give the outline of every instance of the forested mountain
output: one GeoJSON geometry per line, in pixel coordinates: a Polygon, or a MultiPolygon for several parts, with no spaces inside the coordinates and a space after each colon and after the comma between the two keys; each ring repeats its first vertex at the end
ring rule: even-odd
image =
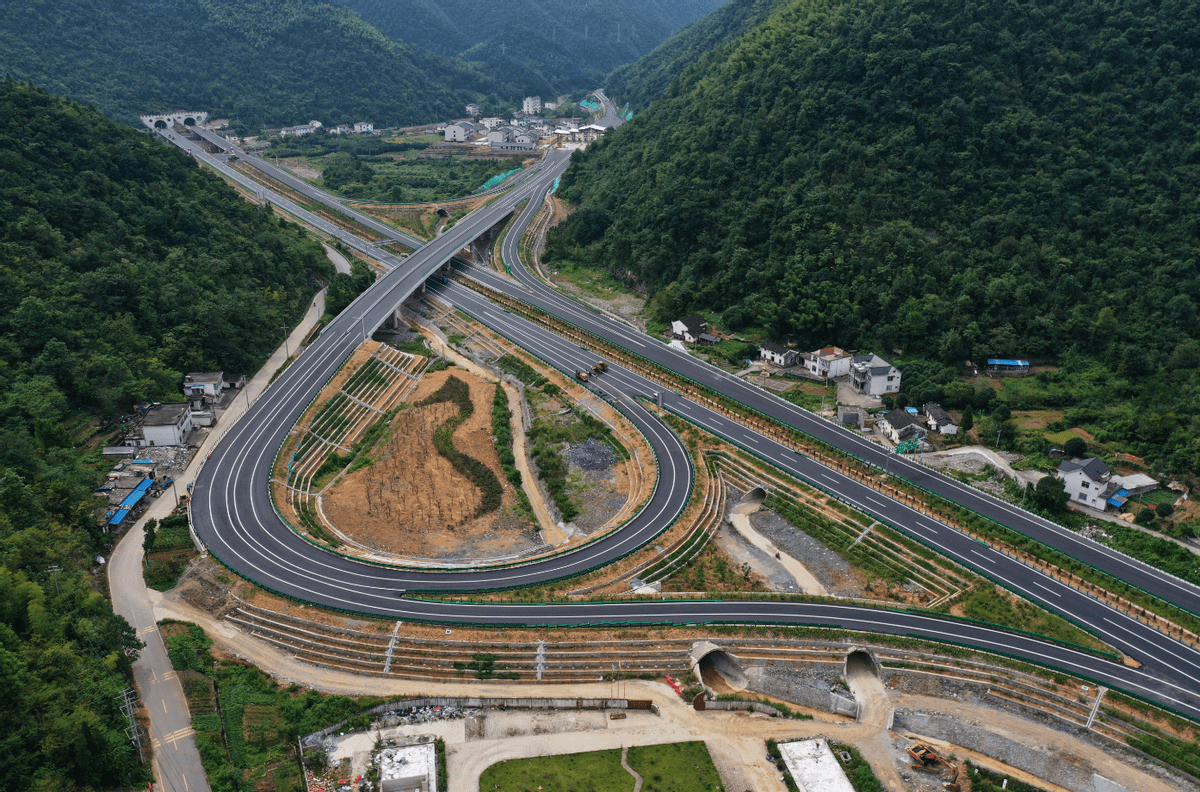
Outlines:
{"type": "Polygon", "coordinates": [[[464,64],[389,39],[350,10],[323,0],[66,0],[50,3],[31,0],[9,0],[0,6],[0,65],[13,77],[94,105],[111,117],[136,124],[138,113],[176,109],[208,110],[215,117],[229,117],[241,127],[299,124],[315,118],[329,124],[369,120],[379,127],[440,121],[461,112],[465,103],[489,94],[515,98],[521,89],[509,85],[503,72],[495,80],[464,64]]]}
{"type": "Polygon", "coordinates": [[[638,60],[616,67],[605,80],[605,89],[608,95],[620,103],[628,102],[633,109],[643,109],[663,94],[672,81],[689,66],[704,57],[717,60],[722,54],[714,51],[739,37],[765,20],[773,8],[786,4],[789,0],[731,0],[727,4],[688,25],[638,60]]]}
{"type": "Polygon", "coordinates": [[[99,427],[138,400],[180,398],[182,371],[217,368],[235,374],[255,371],[282,336],[279,326],[296,320],[318,287],[315,278],[334,274],[321,249],[296,227],[242,201],[230,188],[176,149],[105,118],[97,111],[13,81],[0,82],[0,756],[0,789],[130,788],[145,783],[118,707],[118,691],[130,686],[129,663],[139,645],[132,630],[103,597],[102,568],[93,558],[108,554],[113,536],[101,533],[95,520],[98,450],[113,435],[99,427]]]}
{"type": "Polygon", "coordinates": [[[803,347],[892,348],[954,364],[996,353],[1055,361],[1099,360],[1111,376],[1110,391],[1146,406],[1123,418],[1118,434],[1176,448],[1178,464],[1200,465],[1196,370],[1199,364],[1200,6],[1189,2],[1058,0],[1007,2],[801,0],[781,9],[715,58],[689,70],[648,110],[575,158],[559,193],[581,207],[554,237],[550,254],[594,262],[649,288],[660,318],[713,309],[730,328],[758,327],[774,338],[792,337],[803,347]]]}
{"type": "Polygon", "coordinates": [[[522,94],[541,94],[545,99],[573,89],[596,88],[611,69],[645,55],[677,29],[719,7],[724,0],[562,0],[554,3],[520,0],[498,3],[493,0],[333,0],[354,10],[388,36],[451,58],[457,56],[477,66],[488,77],[522,87],[522,94]]]}

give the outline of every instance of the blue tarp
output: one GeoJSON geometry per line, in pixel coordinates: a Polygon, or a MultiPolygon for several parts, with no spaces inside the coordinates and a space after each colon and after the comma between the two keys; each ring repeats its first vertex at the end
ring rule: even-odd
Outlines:
{"type": "Polygon", "coordinates": [[[130,509],[136,505],[146,493],[154,483],[154,479],[146,478],[125,498],[119,506],[119,509],[130,509]]]}
{"type": "Polygon", "coordinates": [[[912,407],[907,407],[906,410],[909,413],[913,415],[917,415],[918,414],[918,410],[916,408],[912,407]]]}
{"type": "Polygon", "coordinates": [[[991,366],[999,365],[1010,366],[1029,367],[1029,362],[1024,360],[1014,359],[988,359],[987,364],[991,366]]]}
{"type": "Polygon", "coordinates": [[[154,464],[154,461],[150,459],[138,459],[134,460],[130,460],[128,464],[154,464]]]}
{"type": "Polygon", "coordinates": [[[107,524],[110,526],[118,526],[129,513],[131,509],[122,507],[116,511],[107,524]]]}
{"type": "Polygon", "coordinates": [[[1107,504],[1117,507],[1121,507],[1128,501],[1129,491],[1125,489],[1121,489],[1107,500],[1107,504]]]}

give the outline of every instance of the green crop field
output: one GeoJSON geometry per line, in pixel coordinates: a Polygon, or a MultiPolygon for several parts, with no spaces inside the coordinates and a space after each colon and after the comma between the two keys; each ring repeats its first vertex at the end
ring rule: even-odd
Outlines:
{"type": "MultiPolygon", "coordinates": [[[[486,769],[481,776],[479,789],[491,792],[522,792],[539,788],[545,792],[632,792],[635,780],[620,764],[621,751],[611,750],[512,760],[498,763],[486,769]]],[[[627,759],[630,766],[644,778],[643,792],[695,792],[725,790],[703,742],[696,741],[630,748],[627,759]]]]}

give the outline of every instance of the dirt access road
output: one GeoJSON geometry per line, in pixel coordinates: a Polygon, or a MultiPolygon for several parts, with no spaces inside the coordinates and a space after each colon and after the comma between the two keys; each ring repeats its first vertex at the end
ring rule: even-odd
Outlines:
{"type": "MultiPolygon", "coordinates": [[[[863,705],[863,719],[856,722],[818,714],[813,721],[794,721],[736,712],[696,712],[664,683],[629,680],[626,696],[653,700],[660,708],[661,716],[631,711],[625,720],[603,721],[604,727],[583,731],[538,730],[533,717],[525,714],[526,729],[513,726],[446,741],[452,792],[477,792],[480,773],[493,763],[507,759],[691,740],[704,740],[728,789],[781,792],[785,789],[772,765],[765,761],[765,739],[801,739],[820,735],[853,744],[862,751],[888,790],[907,791],[898,772],[908,765],[900,745],[908,742],[887,730],[885,720],[894,706],[947,714],[983,725],[1034,750],[1057,752],[1089,762],[1100,774],[1138,792],[1175,792],[1172,786],[1108,755],[1103,750],[1074,736],[1003,711],[966,705],[953,700],[886,691],[868,668],[852,666],[847,681],[863,705]]],[[[506,697],[607,697],[613,694],[609,684],[541,685],[470,682],[440,684],[400,679],[382,679],[311,666],[174,597],[173,593],[149,592],[156,619],[172,618],[199,623],[214,641],[215,648],[248,661],[287,684],[293,682],[331,693],[376,696],[421,695],[506,697]]],[[[994,759],[953,746],[945,746],[954,753],[1054,792],[1058,790],[994,759]]],[[[503,713],[512,720],[518,713],[503,713]]]]}

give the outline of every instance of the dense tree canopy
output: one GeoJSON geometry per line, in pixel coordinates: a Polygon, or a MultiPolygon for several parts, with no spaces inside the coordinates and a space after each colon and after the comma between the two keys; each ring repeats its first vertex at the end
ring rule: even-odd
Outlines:
{"type": "Polygon", "coordinates": [[[515,96],[520,89],[509,85],[504,73],[486,75],[471,66],[389,39],[352,11],[323,0],[203,0],[181,3],[170,0],[62,0],[54,3],[12,0],[0,5],[0,45],[8,75],[97,106],[111,117],[136,124],[138,114],[179,109],[206,110],[246,128],[300,124],[315,118],[326,123],[372,122],[378,127],[434,122],[462,112],[463,104],[483,95],[515,96]]]}
{"type": "Polygon", "coordinates": [[[519,0],[498,3],[493,0],[333,0],[353,10],[388,36],[448,57],[459,57],[476,65],[482,73],[504,81],[525,94],[539,94],[551,99],[560,92],[597,87],[611,69],[648,53],[675,30],[720,6],[723,0],[564,0],[553,3],[519,0]]]}
{"type": "Polygon", "coordinates": [[[605,80],[605,88],[609,96],[621,103],[627,102],[635,109],[642,109],[662,96],[671,82],[687,68],[701,59],[715,60],[724,56],[720,49],[765,20],[773,8],[785,4],[788,0],[731,0],[718,9],[691,23],[647,54],[635,61],[615,67],[605,80]]]}
{"type": "Polygon", "coordinates": [[[221,368],[235,374],[256,370],[283,335],[279,325],[293,323],[331,267],[319,247],[294,226],[250,205],[184,154],[84,107],[13,81],[0,82],[0,755],[0,789],[126,788],[144,781],[116,695],[130,685],[129,665],[140,643],[102,594],[100,556],[108,554],[112,537],[99,531],[95,517],[98,472],[84,449],[109,439],[102,420],[140,400],[179,398],[183,370],[221,368]]]}
{"type": "MultiPolygon", "coordinates": [[[[691,67],[651,109],[576,157],[559,193],[581,207],[552,240],[550,255],[594,262],[647,287],[662,319],[699,309],[719,311],[729,327],[753,327],[811,348],[825,344],[893,349],[952,364],[993,353],[1068,362],[1075,372],[1098,360],[1119,392],[1181,413],[1159,423],[1149,447],[1173,442],[1173,432],[1195,420],[1195,405],[1178,401],[1199,362],[1198,202],[1200,187],[1200,6],[1184,2],[1049,0],[1045,2],[834,2],[806,0],[783,7],[716,57],[691,67]]],[[[1146,435],[1145,420],[1129,436],[1146,435]]]]}

